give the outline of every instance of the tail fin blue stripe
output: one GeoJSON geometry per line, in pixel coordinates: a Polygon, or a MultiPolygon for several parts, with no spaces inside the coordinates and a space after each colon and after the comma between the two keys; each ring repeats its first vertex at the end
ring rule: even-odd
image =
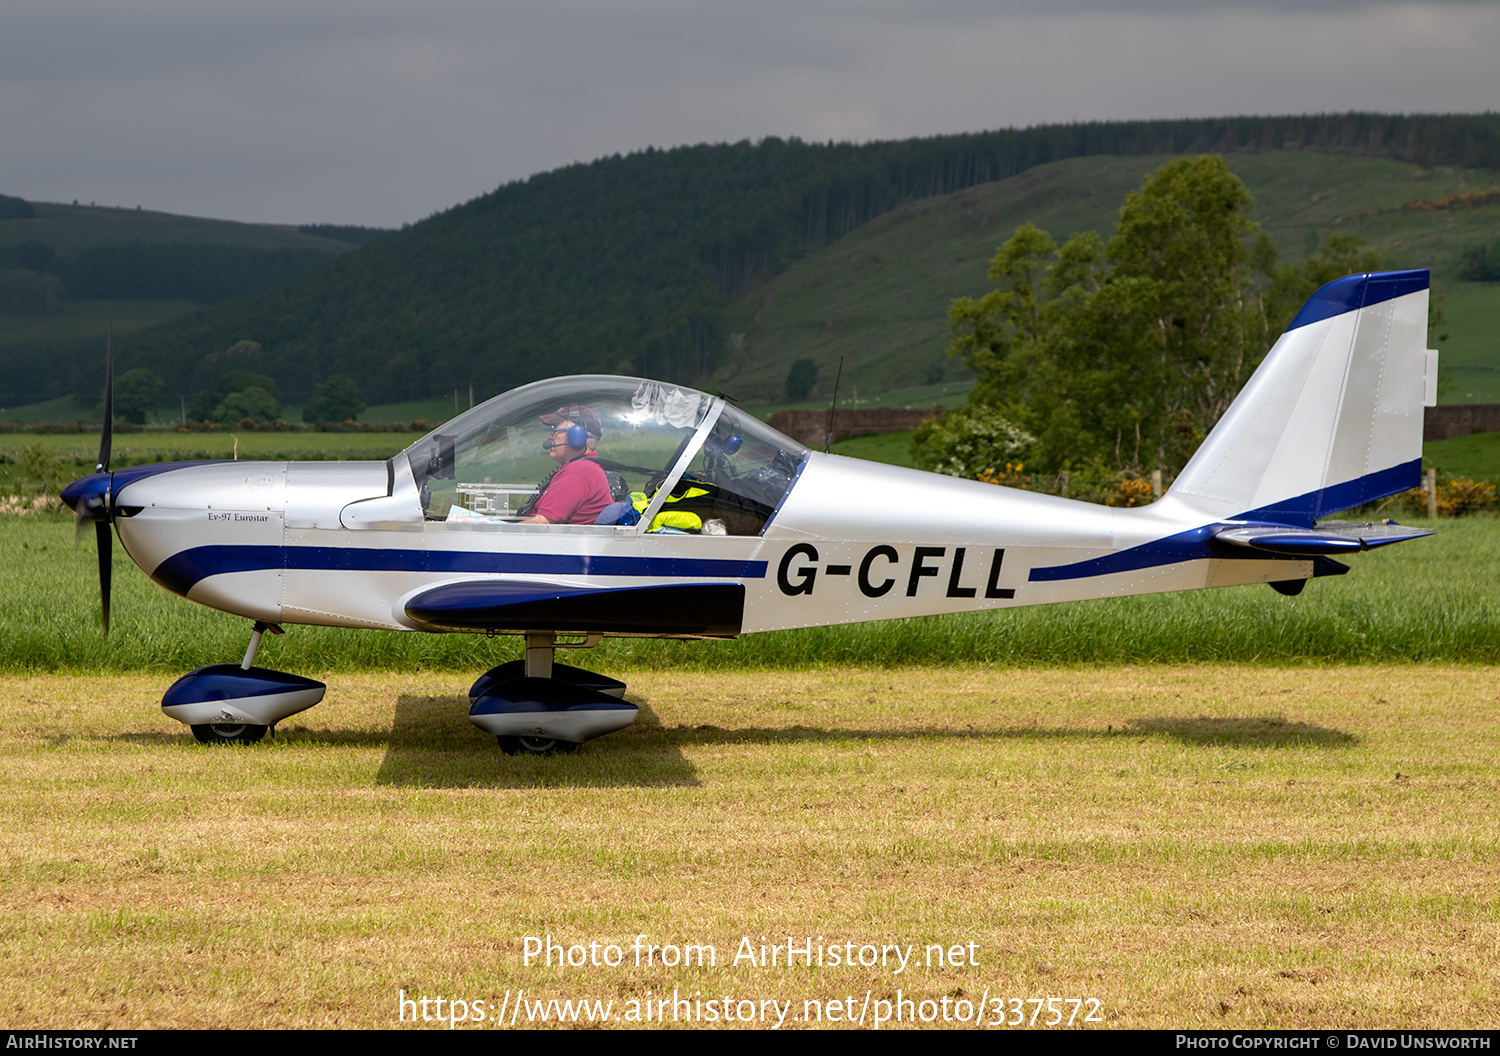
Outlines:
{"type": "Polygon", "coordinates": [[[1330,514],[1362,505],[1421,485],[1421,457],[1406,463],[1250,511],[1235,519],[1266,521],[1310,529],[1321,518],[1330,514]]]}
{"type": "Polygon", "coordinates": [[[1411,293],[1429,288],[1430,274],[1426,269],[1406,271],[1352,275],[1331,282],[1319,289],[1301,309],[1288,327],[1288,331],[1329,318],[1411,293]]]}

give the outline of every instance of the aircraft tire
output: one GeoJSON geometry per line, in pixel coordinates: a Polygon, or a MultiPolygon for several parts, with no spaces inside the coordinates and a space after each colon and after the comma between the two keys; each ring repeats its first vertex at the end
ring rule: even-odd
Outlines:
{"type": "Polygon", "coordinates": [[[524,754],[529,755],[572,754],[580,747],[579,743],[540,737],[501,736],[497,736],[497,741],[502,750],[508,755],[524,754]]]}
{"type": "Polygon", "coordinates": [[[268,729],[266,725],[243,724],[195,724],[190,727],[196,739],[202,744],[251,744],[262,740],[268,729]]]}

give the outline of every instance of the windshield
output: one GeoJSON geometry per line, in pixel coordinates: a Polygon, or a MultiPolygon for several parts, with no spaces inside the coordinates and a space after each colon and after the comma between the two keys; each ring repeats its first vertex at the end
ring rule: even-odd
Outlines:
{"type": "MultiPolygon", "coordinates": [[[[685,455],[692,457],[686,476],[702,481],[692,502],[700,523],[678,517],[671,522],[678,530],[737,535],[758,533],[788,488],[807,449],[752,418],[696,390],[631,378],[583,375],[540,382],[504,393],[444,424],[405,451],[418,486],[427,520],[454,521],[513,519],[525,516],[538,489],[558,467],[551,446],[576,440],[605,471],[613,498],[642,512],[685,455]],[[573,439],[557,428],[559,421],[584,423],[573,439]]],[[[687,502],[679,480],[672,479],[674,493],[658,509],[687,502]]],[[[643,528],[661,531],[661,523],[643,528]]]]}
{"type": "Polygon", "coordinates": [[[703,519],[723,521],[727,535],[754,535],[760,532],[793,482],[808,449],[738,409],[726,406],[673,492],[683,496],[676,505],[684,509],[700,509],[703,519]],[[704,491],[704,495],[692,495],[692,491],[704,491]]]}

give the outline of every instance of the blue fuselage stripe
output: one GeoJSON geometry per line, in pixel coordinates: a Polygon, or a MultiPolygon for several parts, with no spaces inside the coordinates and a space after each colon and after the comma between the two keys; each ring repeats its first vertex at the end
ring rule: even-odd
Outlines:
{"type": "Polygon", "coordinates": [[[555,554],[485,553],[407,549],[370,549],[328,546],[215,545],[191,548],[166,559],[152,574],[152,578],[174,592],[186,594],[195,584],[211,576],[237,572],[290,569],[317,570],[637,577],[762,579],[766,576],[767,561],[555,554]]]}
{"type": "MultiPolygon", "coordinates": [[[[1224,522],[1216,522],[1101,557],[1065,565],[1033,568],[1028,579],[1033,582],[1072,580],[1210,558],[1275,559],[1272,555],[1248,549],[1239,552],[1211,548],[1212,537],[1225,526],[1224,522]]],[[[1241,514],[1229,520],[1311,529],[1321,517],[1421,485],[1421,458],[1408,463],[1241,514]]]]}

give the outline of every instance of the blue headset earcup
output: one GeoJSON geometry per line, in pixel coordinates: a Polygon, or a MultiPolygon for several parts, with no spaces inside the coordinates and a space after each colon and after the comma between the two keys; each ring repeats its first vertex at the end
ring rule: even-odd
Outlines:
{"type": "Polygon", "coordinates": [[[587,444],[587,432],[584,426],[579,424],[575,424],[570,426],[567,432],[567,440],[570,447],[576,450],[581,450],[585,448],[587,444]]]}

